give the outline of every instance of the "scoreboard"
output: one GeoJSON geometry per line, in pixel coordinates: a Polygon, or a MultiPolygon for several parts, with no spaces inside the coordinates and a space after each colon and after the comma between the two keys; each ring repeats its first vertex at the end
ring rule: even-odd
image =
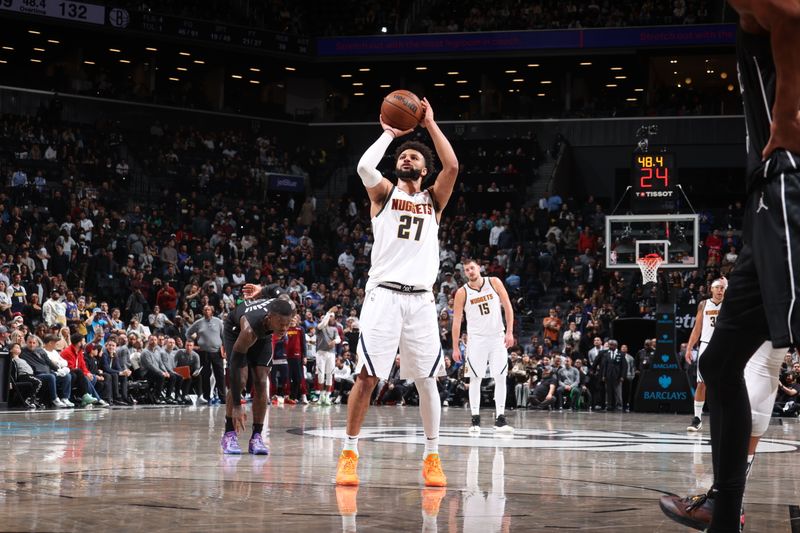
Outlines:
{"type": "Polygon", "coordinates": [[[634,153],[632,160],[632,175],[633,209],[637,212],[658,212],[673,211],[676,205],[677,193],[677,171],[674,153],[668,152],[654,153],[634,153]]]}

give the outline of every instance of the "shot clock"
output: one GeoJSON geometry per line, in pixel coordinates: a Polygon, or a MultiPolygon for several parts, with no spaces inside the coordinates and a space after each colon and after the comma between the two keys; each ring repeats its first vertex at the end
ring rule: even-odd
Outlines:
{"type": "Polygon", "coordinates": [[[636,212],[662,212],[674,210],[677,193],[675,186],[677,182],[677,172],[674,153],[668,152],[652,152],[650,153],[634,153],[632,160],[632,206],[636,212]]]}

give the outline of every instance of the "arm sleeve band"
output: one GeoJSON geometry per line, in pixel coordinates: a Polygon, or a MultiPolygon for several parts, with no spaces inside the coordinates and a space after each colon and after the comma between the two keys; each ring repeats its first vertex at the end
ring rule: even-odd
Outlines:
{"type": "Polygon", "coordinates": [[[362,156],[358,164],[357,171],[363,183],[366,188],[372,188],[376,186],[380,183],[382,176],[376,167],[380,162],[393,139],[392,133],[384,131],[375,143],[372,144],[362,156]]]}

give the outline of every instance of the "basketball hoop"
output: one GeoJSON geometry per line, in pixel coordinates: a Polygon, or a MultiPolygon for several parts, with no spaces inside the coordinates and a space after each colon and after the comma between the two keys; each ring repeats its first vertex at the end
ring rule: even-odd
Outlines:
{"type": "Polygon", "coordinates": [[[637,262],[642,274],[644,284],[653,283],[657,283],[657,273],[660,266],[663,262],[663,259],[657,254],[648,254],[643,257],[638,259],[637,262]]]}

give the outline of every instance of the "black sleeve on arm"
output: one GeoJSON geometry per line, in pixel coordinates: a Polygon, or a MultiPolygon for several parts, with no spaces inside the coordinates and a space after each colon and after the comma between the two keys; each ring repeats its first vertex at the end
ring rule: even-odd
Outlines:
{"type": "Polygon", "coordinates": [[[237,406],[241,405],[241,392],[244,385],[241,380],[241,374],[239,371],[241,367],[246,365],[246,353],[239,352],[235,350],[229,355],[230,369],[230,388],[233,405],[237,406]]]}
{"type": "Polygon", "coordinates": [[[260,295],[260,299],[272,299],[277,297],[284,292],[280,285],[276,284],[270,284],[262,288],[260,295]]]}

